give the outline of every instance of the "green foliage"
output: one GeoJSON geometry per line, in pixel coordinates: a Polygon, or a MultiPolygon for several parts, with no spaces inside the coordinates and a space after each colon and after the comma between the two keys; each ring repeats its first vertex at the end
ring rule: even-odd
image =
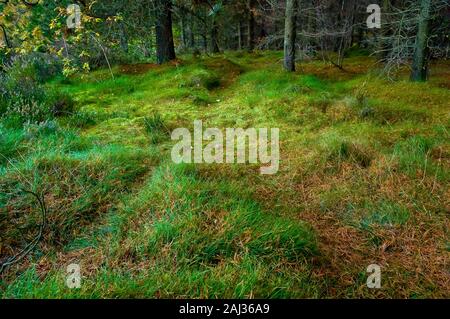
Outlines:
{"type": "Polygon", "coordinates": [[[15,118],[17,123],[21,124],[28,123],[38,123],[43,122],[73,107],[73,102],[69,96],[58,93],[52,94],[46,91],[42,83],[57,75],[60,71],[55,61],[49,61],[49,56],[35,54],[31,55],[19,56],[12,61],[0,75],[0,116],[4,118],[15,118]]]}
{"type": "Polygon", "coordinates": [[[26,78],[31,79],[39,83],[44,83],[61,74],[62,70],[62,65],[60,61],[52,55],[35,52],[27,55],[19,55],[13,58],[12,61],[6,69],[6,73],[11,77],[15,79],[21,79],[26,78]]]}
{"type": "Polygon", "coordinates": [[[9,102],[3,115],[5,117],[16,118],[18,122],[23,123],[39,123],[44,121],[50,118],[52,114],[49,106],[42,102],[43,103],[33,100],[27,100],[26,98],[22,99],[21,97],[14,96],[15,100],[9,102]]]}
{"type": "Polygon", "coordinates": [[[47,97],[44,88],[32,79],[27,77],[23,77],[15,78],[11,76],[3,74],[2,76],[0,73],[0,81],[2,85],[0,88],[0,115],[4,116],[15,116],[20,118],[23,122],[28,121],[34,122],[44,120],[49,113],[48,105],[46,105],[46,99],[47,97]]]}

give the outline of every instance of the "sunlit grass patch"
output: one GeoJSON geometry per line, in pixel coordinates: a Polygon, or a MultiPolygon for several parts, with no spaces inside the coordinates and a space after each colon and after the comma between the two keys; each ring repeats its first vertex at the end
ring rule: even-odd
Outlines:
{"type": "Polygon", "coordinates": [[[367,210],[367,214],[362,218],[361,222],[361,226],[365,228],[369,228],[375,225],[378,225],[384,227],[392,227],[405,224],[410,218],[410,213],[408,209],[400,204],[389,201],[384,200],[376,203],[373,203],[367,206],[364,210],[367,210]]]}
{"type": "Polygon", "coordinates": [[[436,163],[431,155],[438,141],[420,135],[418,136],[413,136],[405,140],[398,142],[394,147],[394,156],[398,159],[399,167],[401,170],[412,176],[417,176],[417,174],[423,174],[424,177],[427,173],[442,180],[448,179],[448,172],[436,163]]]}

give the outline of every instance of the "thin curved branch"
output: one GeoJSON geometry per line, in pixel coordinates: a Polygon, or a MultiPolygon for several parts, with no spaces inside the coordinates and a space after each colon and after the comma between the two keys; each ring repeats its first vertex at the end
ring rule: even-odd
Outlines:
{"type": "Polygon", "coordinates": [[[37,236],[28,244],[17,254],[7,259],[8,260],[0,265],[0,275],[8,267],[15,264],[21,260],[26,256],[35,248],[42,238],[44,230],[46,226],[47,212],[47,208],[45,204],[44,196],[42,194],[40,195],[32,191],[26,190],[21,190],[24,192],[32,195],[37,201],[39,205],[41,212],[41,218],[42,220],[39,228],[39,232],[37,236]]]}
{"type": "Polygon", "coordinates": [[[7,33],[4,26],[0,24],[0,27],[3,34],[3,38],[4,36],[6,46],[9,48],[11,47],[10,44],[7,34],[7,33]]]}

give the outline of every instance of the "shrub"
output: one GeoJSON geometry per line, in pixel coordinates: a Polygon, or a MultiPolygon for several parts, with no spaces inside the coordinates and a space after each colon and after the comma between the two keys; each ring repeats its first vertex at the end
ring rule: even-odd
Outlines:
{"type": "Polygon", "coordinates": [[[29,78],[15,78],[9,74],[0,74],[0,111],[1,113],[5,112],[8,107],[12,104],[17,101],[21,101],[30,102],[34,101],[38,102],[42,102],[46,99],[45,92],[41,86],[36,83],[33,79],[29,78]]]}
{"type": "Polygon", "coordinates": [[[47,121],[55,115],[61,115],[65,113],[70,113],[73,109],[74,104],[72,99],[67,95],[59,93],[55,94],[49,94],[44,88],[42,83],[48,80],[60,72],[60,68],[53,58],[44,54],[37,53],[32,55],[14,57],[10,63],[5,66],[5,73],[0,73],[0,117],[4,119],[9,118],[9,122],[13,122],[19,125],[26,123],[33,123],[35,124],[47,121]]]}
{"type": "Polygon", "coordinates": [[[52,102],[52,110],[51,110],[53,115],[56,116],[72,115],[74,110],[75,103],[72,97],[69,95],[65,93],[59,92],[55,92],[51,98],[52,102]]]}
{"type": "Polygon", "coordinates": [[[36,101],[28,101],[19,98],[11,103],[8,107],[4,115],[4,116],[9,117],[13,117],[19,120],[20,123],[39,123],[43,122],[52,117],[51,111],[49,107],[44,103],[36,101]]]}
{"type": "Polygon", "coordinates": [[[51,135],[57,133],[59,128],[58,123],[52,120],[47,120],[38,124],[25,124],[24,127],[24,131],[26,134],[25,136],[29,139],[35,138],[41,136],[51,135]]]}
{"type": "Polygon", "coordinates": [[[1,79],[2,85],[0,88],[0,116],[4,118],[7,117],[13,117],[19,120],[22,124],[26,122],[33,123],[38,123],[52,117],[51,115],[48,98],[44,88],[31,78],[21,78],[17,79],[10,75],[3,75],[1,79]]]}
{"type": "Polygon", "coordinates": [[[18,79],[29,78],[39,83],[43,83],[62,73],[62,65],[57,58],[50,55],[37,52],[27,55],[15,56],[6,68],[7,73],[14,79],[18,79]]]}

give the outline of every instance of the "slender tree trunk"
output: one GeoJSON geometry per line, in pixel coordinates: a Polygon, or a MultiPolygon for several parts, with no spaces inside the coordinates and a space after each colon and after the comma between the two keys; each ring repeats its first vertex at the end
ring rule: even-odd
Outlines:
{"type": "Polygon", "coordinates": [[[158,0],[158,5],[156,14],[157,18],[156,25],[156,34],[157,56],[157,62],[160,64],[173,60],[176,58],[174,46],[172,26],[172,11],[171,13],[172,5],[171,0],[158,0]]]}
{"type": "Polygon", "coordinates": [[[296,47],[295,49],[296,41],[296,13],[298,5],[298,0],[286,0],[285,30],[284,41],[284,67],[287,71],[294,72],[295,70],[295,55],[296,47]]]}
{"type": "MultiPolygon", "coordinates": [[[[283,39],[281,39],[273,41],[272,49],[277,50],[282,50],[283,48],[283,39]]],[[[273,24],[273,34],[278,34],[279,30],[282,29],[283,29],[282,23],[279,24],[278,21],[275,21],[273,24]]]]}
{"type": "Polygon", "coordinates": [[[190,14],[189,16],[189,20],[187,24],[188,42],[188,47],[191,49],[195,47],[194,27],[193,17],[190,14]]]}
{"type": "Polygon", "coordinates": [[[242,50],[243,35],[242,34],[242,26],[240,20],[238,23],[237,29],[238,27],[238,50],[242,50]]]}
{"type": "Polygon", "coordinates": [[[251,51],[254,49],[255,41],[255,19],[253,10],[255,5],[254,0],[248,0],[247,4],[248,10],[248,40],[247,38],[248,44],[248,50],[251,51]]]}
{"type": "Polygon", "coordinates": [[[210,38],[210,43],[211,53],[216,53],[220,52],[220,50],[218,44],[218,27],[215,18],[213,18],[211,29],[210,38]]]}
{"type": "Polygon", "coordinates": [[[208,44],[207,38],[207,34],[205,30],[201,35],[202,39],[202,42],[203,50],[206,54],[207,52],[208,47],[207,42],[208,44]]]}
{"type": "Polygon", "coordinates": [[[430,10],[431,0],[421,0],[421,7],[419,16],[417,36],[416,37],[415,48],[412,67],[411,78],[412,81],[427,81],[428,65],[428,54],[427,49],[428,31],[428,25],[430,17],[430,10]]]}
{"type": "Polygon", "coordinates": [[[203,21],[199,26],[199,28],[198,28],[201,39],[201,44],[203,47],[204,54],[208,52],[208,26],[207,22],[208,16],[206,9],[200,9],[202,10],[198,13],[202,16],[203,20],[203,21]]]}

